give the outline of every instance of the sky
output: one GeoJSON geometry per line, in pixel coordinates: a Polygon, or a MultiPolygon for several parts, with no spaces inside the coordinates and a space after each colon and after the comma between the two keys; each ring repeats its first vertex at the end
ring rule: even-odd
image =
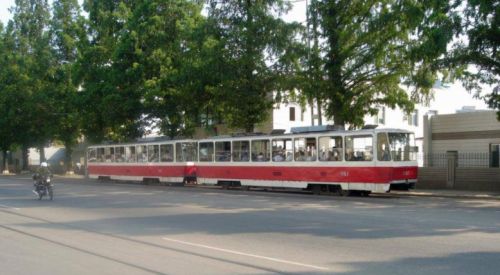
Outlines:
{"type": "MultiPolygon", "coordinates": [[[[294,0],[294,6],[292,11],[288,14],[283,17],[288,21],[293,21],[293,20],[301,22],[305,22],[305,8],[306,0],[294,0]]],[[[6,25],[11,16],[8,10],[11,7],[15,5],[15,0],[0,0],[0,20],[6,25]]],[[[83,0],[79,0],[80,4],[83,0]]],[[[52,2],[51,0],[48,2],[52,2]]]]}
{"type": "Polygon", "coordinates": [[[10,18],[11,20],[11,16],[9,13],[8,9],[14,5],[15,1],[16,0],[0,0],[0,19],[3,23],[5,26],[10,18]]]}

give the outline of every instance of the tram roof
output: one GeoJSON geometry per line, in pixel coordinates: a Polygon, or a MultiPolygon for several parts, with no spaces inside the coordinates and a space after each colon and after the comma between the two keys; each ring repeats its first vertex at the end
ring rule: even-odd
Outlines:
{"type": "Polygon", "coordinates": [[[368,134],[384,132],[412,133],[411,131],[403,129],[391,128],[377,128],[375,129],[345,130],[332,130],[297,133],[291,133],[272,135],[274,134],[252,133],[214,136],[205,138],[196,139],[181,137],[175,138],[171,138],[164,136],[149,138],[142,138],[135,141],[120,143],[112,142],[92,145],[88,147],[109,146],[115,146],[119,145],[122,146],[140,144],[155,144],[167,142],[192,142],[220,140],[247,140],[275,138],[288,138],[297,136],[310,137],[316,136],[335,135],[364,134],[368,134]]]}

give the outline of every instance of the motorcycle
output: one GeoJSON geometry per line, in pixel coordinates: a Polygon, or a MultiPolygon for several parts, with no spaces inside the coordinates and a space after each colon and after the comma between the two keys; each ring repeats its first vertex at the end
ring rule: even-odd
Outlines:
{"type": "Polygon", "coordinates": [[[34,181],[35,180],[34,184],[35,190],[32,191],[37,195],[39,200],[41,200],[44,196],[48,196],[50,200],[53,200],[54,192],[54,187],[51,181],[52,175],[43,175],[35,174],[33,177],[34,181]]]}

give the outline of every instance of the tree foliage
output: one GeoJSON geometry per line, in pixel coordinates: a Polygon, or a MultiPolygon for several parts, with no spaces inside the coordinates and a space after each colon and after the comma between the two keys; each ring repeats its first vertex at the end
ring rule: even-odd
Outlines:
{"type": "Polygon", "coordinates": [[[208,0],[208,19],[215,28],[215,37],[221,42],[219,55],[222,61],[219,68],[214,68],[216,73],[222,74],[220,84],[214,88],[218,97],[218,102],[225,121],[230,126],[236,128],[242,128],[249,132],[253,131],[254,125],[266,119],[273,104],[273,92],[280,91],[288,88],[286,79],[294,69],[293,56],[296,35],[299,28],[296,24],[290,24],[277,17],[291,8],[288,2],[279,0],[273,1],[224,1],[208,0]]]}
{"type": "Polygon", "coordinates": [[[462,81],[467,89],[473,92],[478,96],[484,96],[490,107],[497,110],[497,116],[500,121],[500,53],[499,49],[500,39],[500,2],[491,0],[470,0],[466,1],[458,0],[450,2],[450,8],[451,12],[461,12],[463,15],[461,19],[460,26],[456,33],[457,39],[452,42],[452,49],[440,63],[449,68],[453,76],[462,81]],[[490,86],[493,89],[491,94],[481,94],[484,85],[490,86]]]}
{"type": "Polygon", "coordinates": [[[22,122],[17,129],[17,142],[25,147],[30,146],[35,146],[41,149],[41,160],[45,159],[43,148],[52,137],[55,130],[55,126],[53,112],[55,104],[54,90],[52,84],[54,72],[52,51],[50,45],[50,34],[48,30],[50,19],[49,6],[47,0],[16,0],[16,5],[12,10],[13,14],[12,27],[13,46],[12,53],[15,61],[12,65],[19,70],[20,82],[14,84],[16,94],[14,96],[19,102],[16,106],[22,110],[21,115],[17,118],[22,122]]]}
{"type": "Polygon", "coordinates": [[[329,1],[312,1],[310,11],[319,26],[319,47],[315,47],[310,62],[314,70],[309,75],[309,80],[314,82],[314,90],[319,90],[317,96],[323,101],[327,116],[334,119],[336,125],[350,124],[352,126],[362,125],[365,114],[375,114],[377,106],[384,105],[394,108],[398,106],[408,111],[412,110],[414,103],[428,96],[437,77],[438,70],[432,66],[433,58],[446,52],[446,45],[453,35],[455,17],[441,16],[446,13],[447,6],[435,1],[373,1],[349,1],[345,0],[329,1]],[[412,86],[412,92],[410,96],[402,86],[403,82],[412,86]]]}
{"type": "Polygon", "coordinates": [[[51,45],[55,61],[53,82],[54,92],[57,102],[54,107],[54,117],[57,124],[54,137],[62,141],[65,146],[65,162],[67,171],[72,171],[72,163],[71,158],[73,147],[77,142],[80,132],[81,123],[78,105],[78,89],[79,83],[75,71],[76,62],[79,58],[80,52],[78,48],[79,41],[85,40],[85,33],[83,27],[83,18],[81,15],[81,10],[77,0],[57,0],[53,2],[53,14],[50,27],[52,41],[51,45]]]}
{"type": "Polygon", "coordinates": [[[80,97],[81,116],[84,123],[82,127],[83,132],[88,139],[94,142],[104,140],[125,140],[141,136],[143,132],[141,117],[143,112],[139,93],[129,88],[126,83],[120,83],[123,79],[123,72],[116,64],[116,53],[119,40],[124,31],[124,27],[130,16],[130,9],[134,1],[105,0],[107,1],[87,0],[82,4],[88,15],[86,27],[88,40],[80,40],[81,55],[77,65],[78,77],[82,82],[80,97]]]}
{"type": "Polygon", "coordinates": [[[195,39],[196,33],[203,22],[201,14],[202,5],[194,1],[177,0],[169,1],[135,1],[130,10],[130,16],[118,43],[115,66],[122,72],[121,81],[124,90],[135,92],[137,97],[141,99],[146,109],[143,115],[164,133],[170,136],[189,134],[198,120],[199,111],[203,104],[203,89],[197,89],[193,83],[197,81],[199,76],[193,71],[200,61],[197,57],[199,45],[195,39]]]}

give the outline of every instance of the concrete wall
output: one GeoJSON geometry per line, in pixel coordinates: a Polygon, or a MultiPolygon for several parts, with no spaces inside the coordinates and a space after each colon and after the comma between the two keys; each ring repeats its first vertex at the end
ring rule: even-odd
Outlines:
{"type": "Polygon", "coordinates": [[[500,123],[496,118],[496,111],[477,111],[479,112],[462,113],[446,115],[438,115],[430,118],[430,139],[428,144],[424,144],[424,147],[429,146],[426,151],[433,154],[446,153],[446,151],[457,151],[460,153],[489,153],[490,148],[490,144],[500,144],[500,123]]]}
{"type": "Polygon", "coordinates": [[[500,123],[496,118],[496,111],[478,111],[473,112],[444,115],[438,115],[430,117],[424,128],[424,153],[433,160],[427,163],[426,167],[419,168],[419,179],[418,188],[425,189],[442,189],[446,188],[447,176],[447,171],[446,151],[457,151],[459,155],[455,176],[455,182],[452,189],[486,191],[500,191],[500,168],[496,167],[490,168],[490,144],[500,144],[500,123]],[[436,156],[441,161],[436,161],[436,156]]]}

